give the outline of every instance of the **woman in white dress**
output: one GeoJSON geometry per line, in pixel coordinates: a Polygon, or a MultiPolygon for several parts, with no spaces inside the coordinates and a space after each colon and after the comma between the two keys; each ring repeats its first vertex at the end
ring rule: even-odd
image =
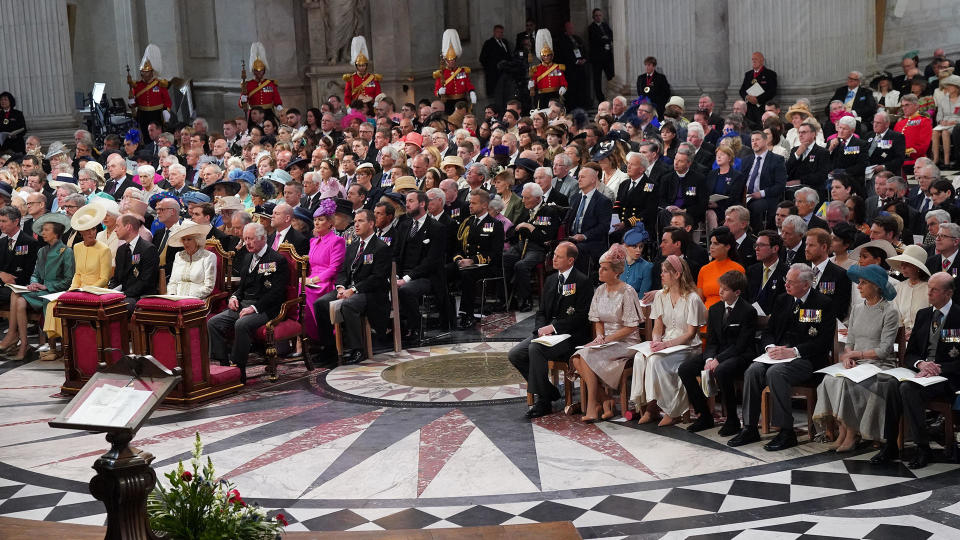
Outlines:
{"type": "Polygon", "coordinates": [[[601,284],[594,293],[588,316],[594,327],[595,339],[574,352],[571,361],[581,379],[582,405],[585,415],[580,419],[589,423],[613,418],[615,414],[613,402],[606,387],[617,388],[626,362],[635,354],[629,347],[643,340],[638,328],[643,320],[638,296],[634,288],[619,278],[625,268],[626,252],[622,245],[615,244],[600,257],[599,276],[601,284]],[[600,349],[591,347],[608,344],[600,349]]]}
{"type": "Polygon", "coordinates": [[[634,359],[632,386],[632,398],[638,411],[644,411],[638,422],[642,424],[652,422],[663,412],[659,426],[673,425],[689,407],[688,397],[677,372],[679,366],[700,351],[699,327],[706,323],[706,309],[699,295],[686,262],[674,255],[669,255],[661,267],[662,290],[656,292],[651,309],[650,318],[654,323],[650,354],[638,352],[634,359]],[[667,353],[658,351],[682,345],[683,349],[667,353]]]}
{"type": "Polygon", "coordinates": [[[960,119],[960,76],[952,74],[940,80],[938,91],[935,95],[935,101],[937,109],[936,119],[938,124],[934,129],[932,140],[932,153],[935,164],[944,168],[951,164],[951,134],[954,127],[960,119]],[[938,159],[942,150],[942,162],[938,159]]]}
{"type": "Polygon", "coordinates": [[[929,306],[928,289],[927,281],[930,277],[930,273],[925,264],[926,252],[921,246],[915,245],[906,246],[903,254],[889,258],[888,263],[892,269],[897,270],[907,278],[894,284],[897,295],[893,301],[900,315],[900,324],[905,330],[905,338],[909,339],[914,323],[917,311],[929,306]]]}
{"type": "Polygon", "coordinates": [[[104,196],[92,196],[90,203],[102,206],[106,211],[103,221],[105,229],[98,232],[96,237],[97,241],[102,242],[110,248],[113,263],[115,266],[115,258],[120,242],[115,230],[120,211],[119,203],[104,196]]]}
{"type": "Polygon", "coordinates": [[[169,295],[186,296],[205,299],[212,293],[216,283],[217,259],[215,254],[205,249],[206,237],[212,227],[208,224],[199,224],[186,220],[172,228],[168,243],[172,247],[184,247],[175,257],[167,290],[169,295]]]}

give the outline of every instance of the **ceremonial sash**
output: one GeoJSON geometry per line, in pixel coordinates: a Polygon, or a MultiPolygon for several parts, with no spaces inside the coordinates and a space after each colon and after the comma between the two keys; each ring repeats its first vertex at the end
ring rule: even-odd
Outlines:
{"type": "Polygon", "coordinates": [[[536,78],[535,82],[539,82],[544,78],[551,74],[552,72],[556,70],[557,66],[557,64],[553,64],[549,69],[542,73],[536,78]]]}
{"type": "Polygon", "coordinates": [[[251,95],[255,94],[261,90],[269,84],[270,84],[271,80],[267,79],[263,81],[253,90],[248,94],[251,95]]]}
{"type": "Polygon", "coordinates": [[[145,87],[135,94],[135,99],[140,97],[141,95],[150,90],[157,85],[159,81],[155,79],[145,86],[145,87]]]}
{"type": "Polygon", "coordinates": [[[444,81],[443,85],[445,86],[455,79],[455,77],[462,71],[462,67],[458,67],[457,69],[453,71],[449,77],[444,81]]]}
{"type": "Polygon", "coordinates": [[[373,74],[368,74],[367,76],[358,86],[351,89],[351,93],[352,97],[356,98],[362,93],[364,88],[373,80],[374,76],[373,74]]]}

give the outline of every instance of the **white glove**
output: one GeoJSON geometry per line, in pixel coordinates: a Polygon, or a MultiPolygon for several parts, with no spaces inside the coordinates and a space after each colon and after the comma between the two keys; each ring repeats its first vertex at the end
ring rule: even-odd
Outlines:
{"type": "Polygon", "coordinates": [[[163,110],[162,111],[162,117],[164,122],[167,123],[170,121],[171,116],[169,111],[165,109],[163,110]]]}
{"type": "Polygon", "coordinates": [[[133,106],[137,105],[136,104],[136,100],[133,98],[128,98],[127,103],[128,101],[128,105],[133,106]]]}
{"type": "Polygon", "coordinates": [[[528,89],[532,89],[535,87],[535,83],[533,80],[529,80],[531,81],[528,81],[528,89]]]}
{"type": "Polygon", "coordinates": [[[564,87],[561,86],[558,91],[559,95],[562,96],[566,93],[567,89],[568,88],[564,87]]]}
{"type": "Polygon", "coordinates": [[[437,95],[445,95],[446,93],[446,88],[444,87],[442,87],[437,90],[437,95]]]}
{"type": "Polygon", "coordinates": [[[282,112],[283,108],[283,106],[281,105],[276,105],[275,108],[277,112],[282,112]]]}
{"type": "Polygon", "coordinates": [[[243,103],[247,103],[248,99],[248,96],[246,95],[241,95],[240,98],[240,102],[243,103]]]}
{"type": "Polygon", "coordinates": [[[472,104],[476,104],[477,102],[477,96],[475,91],[471,91],[470,94],[470,99],[472,104]]]}

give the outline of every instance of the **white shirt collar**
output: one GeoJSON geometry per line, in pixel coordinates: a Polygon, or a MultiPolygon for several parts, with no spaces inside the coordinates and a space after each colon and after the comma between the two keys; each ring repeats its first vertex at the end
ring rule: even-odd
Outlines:
{"type": "Polygon", "coordinates": [[[264,245],[256,254],[256,258],[259,259],[263,257],[269,245],[265,244],[264,245]]]}
{"type": "Polygon", "coordinates": [[[747,236],[747,232],[743,232],[736,240],[736,243],[740,246],[747,236]]]}
{"type": "Polygon", "coordinates": [[[573,270],[573,266],[572,266],[564,272],[560,272],[560,274],[563,278],[564,282],[568,279],[573,270]]]}
{"type": "Polygon", "coordinates": [[[588,193],[582,193],[582,190],[581,193],[583,197],[583,198],[587,199],[588,203],[590,198],[596,191],[596,187],[587,192],[588,193]]]}
{"type": "Polygon", "coordinates": [[[18,228],[17,232],[13,234],[15,235],[9,236],[5,234],[1,235],[0,234],[0,239],[5,238],[12,239],[14,243],[15,244],[22,230],[18,228]]]}
{"type": "Polygon", "coordinates": [[[282,242],[289,230],[290,230],[291,226],[288,226],[288,227],[282,230],[276,232],[276,238],[280,238],[282,242]]]}
{"type": "Polygon", "coordinates": [[[949,312],[952,307],[952,298],[938,311],[941,311],[945,319],[949,312]]]}
{"type": "Polygon", "coordinates": [[[127,242],[130,248],[131,253],[134,251],[138,240],[139,240],[139,234],[136,234],[131,240],[127,242]]]}
{"type": "Polygon", "coordinates": [[[478,223],[483,221],[488,215],[488,213],[485,213],[477,217],[477,221],[478,223]]]}
{"type": "Polygon", "coordinates": [[[813,292],[813,287],[812,287],[803,295],[804,296],[800,299],[801,303],[805,303],[807,300],[811,292],[812,290],[813,292]]]}

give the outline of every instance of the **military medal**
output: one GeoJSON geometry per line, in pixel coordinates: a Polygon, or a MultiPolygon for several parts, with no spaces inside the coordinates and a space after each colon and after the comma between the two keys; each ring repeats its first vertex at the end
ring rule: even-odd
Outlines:
{"type": "Polygon", "coordinates": [[[132,271],[134,278],[139,277],[139,270],[135,267],[134,269],[133,267],[133,273],[132,271]]]}
{"type": "Polygon", "coordinates": [[[955,358],[960,355],[960,350],[957,349],[957,347],[952,347],[948,353],[950,357],[955,358]]]}
{"type": "Polygon", "coordinates": [[[8,125],[9,124],[9,120],[8,118],[4,118],[3,123],[4,125],[8,125]]]}
{"type": "Polygon", "coordinates": [[[268,280],[265,280],[264,283],[264,287],[269,289],[270,288],[272,287],[272,283],[268,280]]]}
{"type": "Polygon", "coordinates": [[[651,86],[645,86],[644,89],[644,93],[649,93],[651,88],[649,87],[651,86]]]}
{"type": "Polygon", "coordinates": [[[816,327],[810,327],[808,333],[811,337],[815,337],[817,334],[818,333],[816,327]]]}
{"type": "Polygon", "coordinates": [[[752,80],[752,84],[757,84],[758,80],[754,77],[752,80]]]}
{"type": "Polygon", "coordinates": [[[568,307],[566,311],[567,315],[572,315],[575,313],[575,309],[572,305],[571,307],[568,307]]]}

